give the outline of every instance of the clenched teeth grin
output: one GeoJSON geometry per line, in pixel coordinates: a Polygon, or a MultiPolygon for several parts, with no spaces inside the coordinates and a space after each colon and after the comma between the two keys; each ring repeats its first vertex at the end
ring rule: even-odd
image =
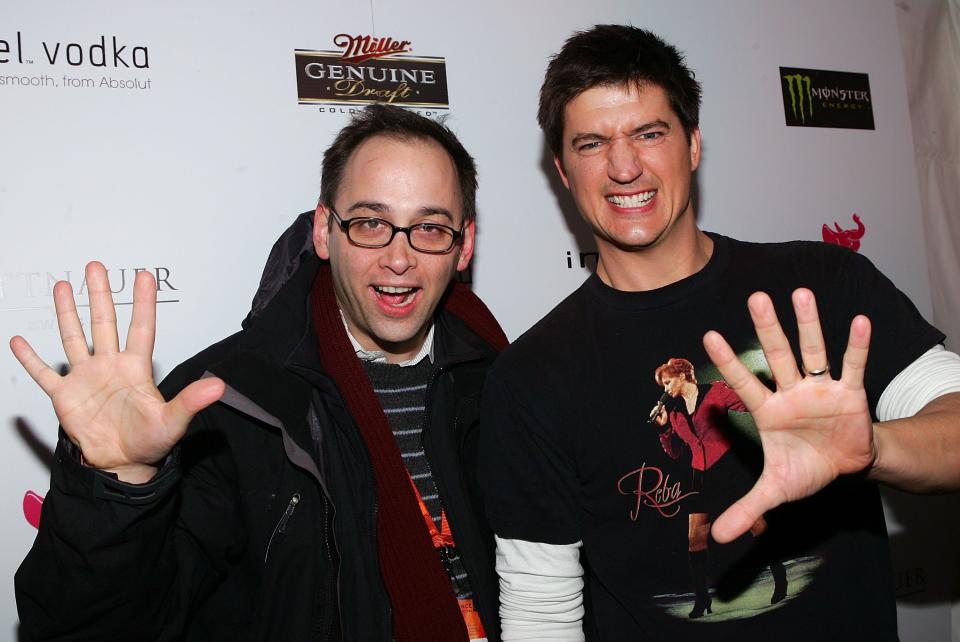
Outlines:
{"type": "Polygon", "coordinates": [[[657,190],[652,190],[627,196],[619,195],[612,195],[607,197],[608,201],[621,208],[637,208],[642,207],[648,203],[656,194],[657,190]]]}

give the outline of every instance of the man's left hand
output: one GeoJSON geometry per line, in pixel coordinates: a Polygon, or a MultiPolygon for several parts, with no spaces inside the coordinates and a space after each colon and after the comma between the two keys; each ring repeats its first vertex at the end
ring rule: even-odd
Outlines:
{"type": "Polygon", "coordinates": [[[797,289],[792,297],[798,325],[802,372],[778,320],[771,299],[764,293],[758,292],[749,297],[748,306],[762,348],[776,384],[776,392],[771,392],[739,359],[722,336],[711,330],[702,339],[708,355],[753,416],[759,433],[764,455],[764,468],[754,487],[715,520],[712,530],[713,538],[720,543],[729,542],[746,532],[765,512],[781,504],[812,495],[841,475],[858,472],[873,466],[877,453],[873,425],[863,384],[871,332],[870,321],[862,314],[853,319],[841,370],[837,379],[832,378],[813,293],[806,289],[797,289]]]}

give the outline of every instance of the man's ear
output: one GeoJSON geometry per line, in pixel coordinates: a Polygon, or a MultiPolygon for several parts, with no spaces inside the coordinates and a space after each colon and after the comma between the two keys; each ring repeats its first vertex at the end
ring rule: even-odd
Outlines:
{"type": "Polygon", "coordinates": [[[566,189],[570,190],[568,179],[565,171],[563,165],[562,159],[558,156],[554,156],[554,164],[563,183],[566,189]]]}
{"type": "Polygon", "coordinates": [[[459,255],[457,265],[457,271],[462,271],[467,268],[474,253],[475,235],[475,221],[471,221],[463,226],[463,236],[461,242],[459,255]]]}
{"type": "Polygon", "coordinates": [[[692,132],[690,138],[691,172],[697,169],[699,165],[701,157],[701,137],[699,128],[695,128],[692,132]]]}
{"type": "Polygon", "coordinates": [[[328,244],[329,238],[329,211],[323,203],[318,203],[315,212],[313,228],[313,241],[316,253],[320,259],[328,260],[330,256],[328,244]]]}

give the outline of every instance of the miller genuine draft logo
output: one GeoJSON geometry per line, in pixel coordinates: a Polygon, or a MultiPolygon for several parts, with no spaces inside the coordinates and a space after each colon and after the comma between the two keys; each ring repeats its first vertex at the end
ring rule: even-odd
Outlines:
{"type": "Polygon", "coordinates": [[[334,44],[344,49],[340,57],[342,61],[358,64],[371,59],[380,58],[395,54],[412,51],[410,40],[396,41],[389,37],[375,38],[368,36],[351,36],[347,34],[338,34],[334,39],[334,44]]]}
{"type": "Polygon", "coordinates": [[[875,129],[868,74],[780,67],[780,76],[786,125],[791,126],[860,129],[875,129]]]}
{"type": "Polygon", "coordinates": [[[448,108],[445,58],[401,55],[413,51],[411,41],[391,38],[341,33],[334,37],[333,44],[341,49],[334,51],[295,50],[295,57],[299,104],[368,104],[378,102],[414,107],[448,108]]]}

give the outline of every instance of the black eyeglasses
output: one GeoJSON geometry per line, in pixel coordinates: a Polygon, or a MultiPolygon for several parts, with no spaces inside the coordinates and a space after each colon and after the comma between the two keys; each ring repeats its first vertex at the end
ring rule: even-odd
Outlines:
{"type": "Polygon", "coordinates": [[[417,251],[429,254],[443,254],[449,252],[461,237],[463,228],[459,230],[438,223],[426,222],[405,227],[397,226],[384,219],[373,217],[359,217],[343,220],[333,208],[329,208],[339,226],[346,234],[350,242],[359,247],[376,249],[388,246],[398,232],[405,234],[411,247],[417,251]]]}

